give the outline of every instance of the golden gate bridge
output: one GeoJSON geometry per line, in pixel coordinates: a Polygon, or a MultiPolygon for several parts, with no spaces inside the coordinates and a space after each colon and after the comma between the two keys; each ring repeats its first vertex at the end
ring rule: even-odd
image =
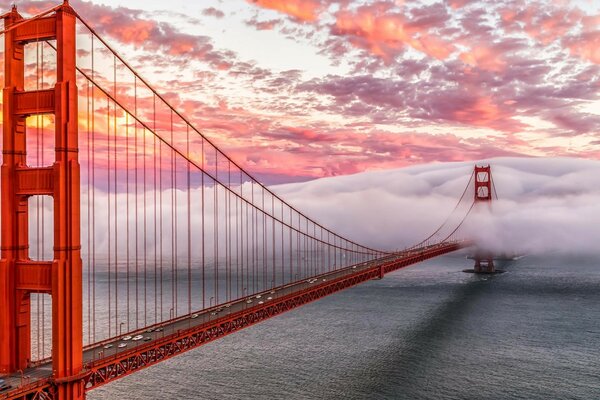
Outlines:
{"type": "MultiPolygon", "coordinates": [[[[14,7],[4,15],[4,71],[1,191],[0,332],[0,375],[5,383],[0,398],[21,399],[83,399],[87,391],[292,309],[369,280],[383,278],[387,273],[473,245],[472,238],[461,236],[461,227],[478,204],[488,207],[496,193],[489,165],[475,167],[451,215],[424,241],[401,251],[384,251],[365,246],[333,232],[286,202],[218,148],[138,73],[66,2],[27,19],[14,7]]],[[[476,256],[475,272],[494,272],[492,256],[476,256]]]]}

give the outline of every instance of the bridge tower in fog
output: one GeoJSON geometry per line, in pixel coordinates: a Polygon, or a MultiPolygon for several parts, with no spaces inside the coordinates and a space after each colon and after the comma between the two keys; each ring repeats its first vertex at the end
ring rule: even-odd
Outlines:
{"type": "Polygon", "coordinates": [[[66,1],[52,15],[24,20],[14,5],[11,11],[3,15],[5,27],[5,86],[3,92],[3,155],[1,191],[1,211],[2,215],[0,279],[0,373],[12,373],[25,370],[31,359],[31,315],[30,294],[35,293],[50,294],[52,299],[52,381],[57,399],[82,399],[84,395],[82,375],[82,270],[80,232],[80,168],[78,158],[78,92],[76,84],[76,15],[66,1]],[[32,196],[52,196],[54,207],[54,252],[52,261],[32,260],[29,253],[28,203],[32,196]],[[25,44],[56,39],[57,54],[55,87],[47,90],[27,91],[25,81],[25,44]],[[53,164],[36,168],[28,167],[26,161],[27,147],[26,117],[52,113],[55,118],[55,159],[53,164]]]}
{"type": "MultiPolygon", "coordinates": [[[[480,203],[487,204],[488,207],[491,207],[492,201],[493,182],[491,172],[491,165],[481,166],[476,165],[474,169],[474,180],[475,184],[474,197],[474,201],[476,206],[480,203]]],[[[475,262],[474,269],[474,273],[494,273],[496,272],[494,263],[493,254],[489,251],[478,250],[474,257],[475,262]]]]}

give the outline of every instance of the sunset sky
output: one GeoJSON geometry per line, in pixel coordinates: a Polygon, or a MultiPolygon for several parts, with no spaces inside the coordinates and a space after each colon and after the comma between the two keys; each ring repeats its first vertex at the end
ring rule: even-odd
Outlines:
{"type": "MultiPolygon", "coordinates": [[[[71,4],[115,48],[200,129],[234,159],[270,184],[434,162],[468,160],[500,156],[523,156],[600,158],[600,2],[593,0],[555,1],[449,0],[443,1],[251,0],[109,0],[88,2],[71,0],[71,4]]],[[[16,0],[23,14],[39,12],[59,2],[16,0]]]]}

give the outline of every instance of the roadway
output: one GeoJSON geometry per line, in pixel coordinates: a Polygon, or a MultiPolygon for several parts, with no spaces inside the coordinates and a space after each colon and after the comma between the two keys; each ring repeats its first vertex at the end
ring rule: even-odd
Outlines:
{"type": "MultiPolygon", "coordinates": [[[[407,258],[429,251],[443,245],[437,244],[386,256],[375,260],[343,268],[248,296],[180,317],[109,339],[84,348],[83,357],[84,369],[98,363],[104,362],[109,359],[117,358],[140,347],[145,347],[179,332],[212,324],[216,320],[241,311],[246,311],[254,307],[259,308],[286,296],[325,284],[329,281],[353,275],[380,265],[407,258]],[[139,340],[135,341],[131,338],[139,335],[143,337],[139,340]]],[[[0,399],[7,398],[9,393],[20,387],[31,387],[46,384],[53,374],[50,360],[18,373],[1,377],[13,388],[0,392],[0,399]]]]}

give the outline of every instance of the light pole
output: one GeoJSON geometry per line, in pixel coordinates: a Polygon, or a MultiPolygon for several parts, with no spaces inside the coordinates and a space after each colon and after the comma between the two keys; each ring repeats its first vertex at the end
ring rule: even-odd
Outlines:
{"type": "Polygon", "coordinates": [[[122,328],[124,324],[124,322],[121,322],[119,326],[119,336],[123,335],[122,334],[122,328]]]}

